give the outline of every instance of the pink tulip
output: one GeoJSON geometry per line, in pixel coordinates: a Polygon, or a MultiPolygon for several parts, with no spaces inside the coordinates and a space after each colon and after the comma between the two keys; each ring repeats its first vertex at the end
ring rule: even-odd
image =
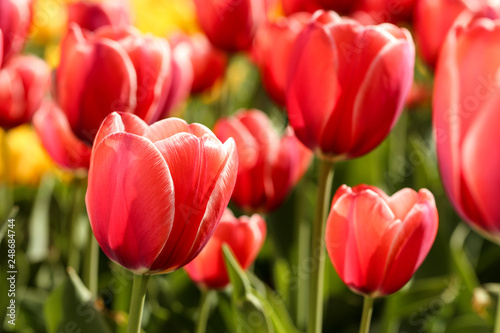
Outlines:
{"type": "Polygon", "coordinates": [[[21,51],[26,41],[31,23],[32,17],[32,0],[0,0],[0,31],[3,36],[3,41],[0,50],[3,50],[0,56],[0,66],[2,62],[1,59],[5,62],[14,55],[21,51]]]}
{"type": "Polygon", "coordinates": [[[86,198],[87,210],[94,235],[105,254],[112,260],[137,274],[152,274],[169,272],[182,267],[194,259],[203,248],[215,230],[230,198],[236,179],[238,161],[234,141],[220,142],[209,129],[199,124],[188,125],[185,121],[175,118],[166,119],[149,126],[137,116],[127,113],[112,113],[104,121],[97,134],[92,154],[86,198]]]}
{"type": "Polygon", "coordinates": [[[452,204],[464,220],[472,227],[490,239],[500,242],[500,207],[497,202],[500,195],[500,174],[497,169],[500,164],[500,152],[498,145],[500,134],[497,127],[500,122],[499,104],[499,79],[498,74],[500,70],[500,20],[478,17],[469,22],[457,25],[450,32],[442,48],[436,69],[433,105],[433,121],[436,137],[438,162],[444,187],[452,204]]]}
{"type": "Polygon", "coordinates": [[[435,239],[438,228],[438,215],[433,195],[427,189],[421,189],[418,193],[408,188],[401,190],[390,197],[377,188],[363,185],[351,188],[344,185],[339,188],[334,196],[326,228],[326,246],[331,260],[342,281],[354,292],[374,297],[387,295],[396,292],[406,284],[425,259],[435,239]]]}
{"type": "Polygon", "coordinates": [[[4,128],[11,128],[30,121],[35,111],[40,107],[44,95],[48,92],[50,84],[50,70],[47,64],[39,58],[31,56],[16,55],[6,62],[4,66],[0,71],[0,125],[4,128]]]}
{"type": "Polygon", "coordinates": [[[68,24],[76,23],[83,29],[94,31],[103,26],[110,25],[116,27],[125,27],[131,24],[130,11],[128,3],[123,0],[107,0],[99,2],[84,0],[68,3],[68,24]]]}
{"type": "Polygon", "coordinates": [[[352,20],[341,18],[333,12],[318,11],[297,39],[291,57],[288,75],[287,106],[290,123],[294,129],[297,136],[304,144],[323,158],[334,160],[355,158],[367,153],[379,145],[388,134],[402,112],[407,95],[412,85],[414,61],[414,45],[409,31],[390,24],[366,27],[352,20]]]}
{"type": "Polygon", "coordinates": [[[260,71],[263,84],[266,90],[273,100],[280,105],[284,106],[286,103],[286,94],[287,74],[290,57],[295,42],[298,36],[311,18],[311,14],[303,12],[299,12],[287,17],[280,18],[277,22],[270,22],[262,26],[259,30],[255,38],[253,48],[253,55],[260,71]]]}
{"type": "Polygon", "coordinates": [[[265,0],[232,0],[216,1],[194,0],[197,14],[200,25],[210,41],[218,48],[231,52],[236,51],[247,50],[251,45],[254,36],[258,27],[266,21],[267,17],[265,0]]]}
{"type": "Polygon", "coordinates": [[[206,288],[223,288],[229,283],[229,279],[224,260],[222,249],[222,244],[227,244],[243,269],[245,270],[253,263],[264,243],[266,235],[266,226],[265,222],[260,215],[255,214],[250,217],[246,216],[236,218],[228,208],[224,214],[214,234],[205,247],[196,258],[183,268],[194,282],[206,288]]]}
{"type": "Polygon", "coordinates": [[[225,140],[231,137],[235,140],[238,149],[239,161],[238,175],[232,201],[247,211],[272,211],[280,206],[307,169],[313,156],[296,138],[289,128],[281,138],[272,125],[266,114],[258,110],[242,110],[233,117],[219,120],[216,124],[214,130],[219,139],[225,140]]]}

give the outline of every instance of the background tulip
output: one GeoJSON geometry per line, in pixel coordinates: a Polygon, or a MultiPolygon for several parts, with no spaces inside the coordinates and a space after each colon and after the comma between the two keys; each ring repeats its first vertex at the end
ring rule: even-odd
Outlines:
{"type": "Polygon", "coordinates": [[[68,24],[76,23],[83,29],[94,31],[103,26],[111,25],[117,27],[122,27],[130,25],[131,21],[130,15],[131,16],[128,2],[123,0],[107,0],[99,2],[95,2],[87,0],[81,0],[68,4],[68,24]]]}
{"type": "Polygon", "coordinates": [[[139,117],[126,113],[122,114],[112,113],[104,121],[97,135],[92,155],[86,199],[87,209],[93,232],[101,248],[109,258],[137,274],[152,274],[172,271],[184,266],[197,256],[213,233],[229,201],[236,179],[238,161],[234,141],[230,140],[222,144],[208,128],[198,124],[189,125],[181,119],[171,118],[156,123],[149,127],[139,117]]]}
{"type": "MultiPolygon", "coordinates": [[[[403,21],[411,21],[416,3],[420,0],[363,0],[356,9],[366,14],[370,20],[372,24],[378,24],[386,22],[395,23],[399,23],[403,21]]],[[[326,0],[331,2],[332,0],[326,0]]]]}
{"type": "Polygon", "coordinates": [[[442,48],[436,71],[433,106],[433,119],[436,136],[437,152],[442,181],[450,200],[457,211],[471,226],[496,242],[500,242],[500,208],[498,202],[500,183],[500,174],[497,169],[500,164],[500,152],[498,148],[499,136],[498,125],[500,118],[498,96],[499,79],[497,74],[500,69],[500,21],[483,18],[477,18],[466,24],[454,27],[442,48]]]}
{"type": "Polygon", "coordinates": [[[347,159],[357,157],[369,152],[382,142],[400,115],[413,80],[414,54],[414,44],[408,31],[389,24],[365,27],[354,21],[341,18],[333,12],[317,12],[298,38],[291,57],[288,75],[287,104],[290,123],[294,129],[297,136],[304,144],[324,158],[333,159],[347,159]]]}
{"type": "Polygon", "coordinates": [[[326,238],[326,246],[331,260],[339,276],[348,287],[355,292],[370,296],[382,296],[396,292],[406,284],[425,259],[435,239],[438,227],[438,215],[433,196],[427,189],[421,189],[418,193],[410,189],[404,189],[389,197],[378,188],[362,185],[351,188],[343,185],[337,191],[333,199],[330,213],[327,221],[326,238]]]}
{"type": "Polygon", "coordinates": [[[43,98],[49,89],[50,81],[50,71],[45,62],[38,58],[33,56],[27,56],[17,55],[10,59],[0,71],[0,126],[7,128],[11,128],[30,121],[33,114],[40,107],[43,98]]]}
{"type": "Polygon", "coordinates": [[[266,0],[232,0],[216,1],[194,0],[197,14],[200,25],[210,41],[216,46],[222,49],[230,52],[244,50],[248,49],[251,45],[254,36],[258,27],[266,21],[266,0]]]}
{"type": "Polygon", "coordinates": [[[283,107],[286,103],[286,86],[287,72],[291,53],[295,42],[298,36],[311,17],[310,13],[300,12],[287,17],[280,18],[275,22],[270,22],[263,25],[259,30],[255,38],[252,51],[254,59],[260,71],[262,82],[267,92],[274,101],[283,107]]]}
{"type": "Polygon", "coordinates": [[[201,92],[212,87],[215,82],[223,77],[226,69],[227,62],[227,58],[226,54],[212,45],[204,34],[199,34],[190,35],[180,34],[174,35],[170,40],[172,46],[174,47],[181,43],[185,43],[189,52],[188,56],[191,62],[193,70],[193,80],[191,88],[191,92],[196,93],[201,92]]]}
{"type": "Polygon", "coordinates": [[[290,128],[281,139],[266,114],[258,110],[242,110],[233,117],[219,120],[214,127],[214,133],[223,141],[231,137],[235,139],[238,150],[239,162],[238,175],[232,199],[236,204],[248,211],[270,211],[282,204],[290,191],[300,179],[309,166],[312,155],[296,138],[290,128]]]}
{"type": "Polygon", "coordinates": [[[3,36],[3,45],[2,50],[4,62],[6,61],[15,54],[21,51],[26,41],[31,23],[32,15],[31,9],[32,1],[28,0],[2,0],[0,3],[0,30],[3,36]]]}
{"type": "Polygon", "coordinates": [[[229,280],[223,257],[222,245],[227,244],[231,249],[235,257],[245,271],[253,262],[256,258],[264,242],[266,235],[266,224],[260,215],[255,214],[250,217],[244,216],[236,218],[230,210],[227,208],[217,228],[205,247],[196,258],[184,267],[190,278],[196,283],[204,287],[211,288],[224,288],[229,282],[229,280]]]}

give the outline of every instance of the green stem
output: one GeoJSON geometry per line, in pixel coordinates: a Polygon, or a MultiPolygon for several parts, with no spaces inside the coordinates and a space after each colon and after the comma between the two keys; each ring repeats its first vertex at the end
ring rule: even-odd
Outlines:
{"type": "Polygon", "coordinates": [[[127,333],[140,333],[141,329],[141,325],[143,310],[147,288],[147,285],[151,276],[149,275],[134,275],[133,284],[132,294],[130,306],[128,324],[127,333]]]}
{"type": "Polygon", "coordinates": [[[80,271],[80,255],[78,247],[76,246],[75,239],[77,239],[78,234],[78,225],[83,203],[83,192],[84,190],[80,183],[80,179],[76,179],[72,184],[71,189],[73,193],[68,224],[69,224],[68,236],[68,267],[72,267],[78,275],[80,271]]]}
{"type": "Polygon", "coordinates": [[[99,246],[94,236],[92,229],[89,226],[88,231],[88,239],[86,251],[85,255],[86,257],[85,268],[84,283],[89,289],[91,293],[93,298],[97,298],[98,278],[99,254],[99,246]]]}
{"type": "Polygon", "coordinates": [[[325,232],[326,220],[329,208],[333,177],[334,163],[324,160],[320,160],[319,180],[314,224],[313,225],[311,247],[311,255],[317,258],[317,265],[312,267],[310,277],[310,293],[309,316],[308,333],[321,333],[323,308],[323,295],[325,251],[325,232]]]}
{"type": "Polygon", "coordinates": [[[310,248],[311,224],[302,214],[303,204],[305,197],[301,191],[297,191],[298,199],[296,202],[296,207],[295,218],[297,219],[296,240],[298,244],[297,257],[297,266],[298,270],[296,279],[297,283],[296,287],[295,308],[295,322],[300,330],[305,331],[307,326],[307,319],[308,313],[302,309],[309,308],[309,281],[308,276],[303,275],[302,272],[304,265],[310,256],[309,252],[310,248]]]}
{"type": "Polygon", "coordinates": [[[373,309],[374,298],[365,295],[364,299],[363,310],[360,328],[359,333],[369,333],[370,326],[373,309]]]}
{"type": "Polygon", "coordinates": [[[195,333],[205,333],[206,331],[206,326],[210,310],[211,302],[211,297],[214,291],[212,290],[201,290],[201,297],[199,307],[199,315],[195,333]]]}

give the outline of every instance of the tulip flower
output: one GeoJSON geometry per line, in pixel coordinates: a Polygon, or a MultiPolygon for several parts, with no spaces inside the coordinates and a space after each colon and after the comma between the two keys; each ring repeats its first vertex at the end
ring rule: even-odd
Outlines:
{"type": "Polygon", "coordinates": [[[498,73],[500,69],[500,50],[498,42],[500,35],[500,21],[479,17],[468,23],[455,26],[449,34],[442,48],[436,69],[433,105],[433,124],[436,135],[437,153],[440,171],[444,187],[451,202],[458,213],[473,228],[490,239],[500,243],[500,207],[497,202],[500,195],[500,174],[497,169],[500,164],[500,153],[498,146],[500,135],[498,128],[500,117],[498,110],[499,84],[498,73]]]}
{"type": "Polygon", "coordinates": [[[196,283],[206,288],[224,288],[229,282],[228,274],[225,266],[222,249],[222,244],[227,244],[231,249],[242,268],[245,270],[253,263],[263,245],[266,235],[266,224],[260,215],[255,214],[250,217],[246,216],[236,218],[230,210],[227,208],[217,228],[205,247],[196,258],[184,267],[190,278],[196,283]]]}
{"type": "Polygon", "coordinates": [[[191,92],[198,93],[211,88],[217,80],[221,79],[224,75],[227,63],[227,55],[213,46],[206,37],[205,35],[199,33],[190,36],[183,34],[178,34],[169,40],[174,47],[182,43],[186,44],[189,52],[188,57],[192,65],[193,71],[193,80],[191,88],[191,92]]]}
{"type": "Polygon", "coordinates": [[[50,82],[50,70],[45,62],[38,58],[33,56],[16,55],[8,61],[0,71],[0,125],[4,128],[12,128],[20,125],[29,122],[34,113],[40,106],[45,93],[49,90],[50,82]]]}
{"type": "MultiPolygon", "coordinates": [[[[3,37],[2,45],[1,47],[4,63],[11,57],[22,50],[27,38],[32,18],[32,13],[31,9],[32,5],[32,0],[2,0],[0,3],[0,30],[3,37]]],[[[2,62],[2,56],[0,56],[0,65],[2,62]]]]}
{"type": "Polygon", "coordinates": [[[281,205],[291,190],[300,179],[309,166],[312,155],[295,137],[289,128],[281,139],[266,114],[258,110],[242,110],[233,117],[219,120],[215,125],[214,132],[220,140],[225,140],[233,136],[238,148],[239,162],[238,175],[232,199],[236,204],[248,211],[272,211],[281,205]]]}
{"type": "MultiPolygon", "coordinates": [[[[363,14],[367,17],[361,21],[368,21],[372,24],[378,24],[386,22],[393,23],[399,23],[403,21],[408,22],[412,20],[414,10],[416,5],[419,0],[362,0],[357,8],[358,12],[355,16],[359,17],[363,14]]],[[[331,1],[335,0],[326,0],[331,1]]]]}
{"type": "Polygon", "coordinates": [[[300,12],[293,14],[288,17],[282,17],[276,22],[270,22],[263,25],[259,30],[255,38],[253,48],[253,57],[260,71],[263,84],[267,92],[276,103],[283,106],[286,104],[286,83],[289,61],[293,46],[298,36],[311,17],[309,13],[300,12]]]}
{"type": "Polygon", "coordinates": [[[327,8],[338,11],[343,12],[349,11],[352,7],[358,0],[342,0],[338,1],[322,0],[282,0],[282,4],[284,13],[288,16],[294,13],[301,12],[306,12],[313,13],[320,9],[328,9],[324,6],[331,5],[335,8],[327,8]]]}
{"type": "Polygon", "coordinates": [[[266,0],[240,0],[218,1],[194,0],[197,14],[200,25],[210,41],[217,47],[230,52],[246,50],[250,47],[253,39],[258,27],[266,21],[266,0]]]}
{"type": "Polygon", "coordinates": [[[433,244],[438,228],[438,215],[433,195],[427,189],[421,189],[418,193],[408,188],[401,190],[390,197],[379,189],[371,186],[361,185],[351,188],[343,185],[337,191],[333,199],[326,230],[326,247],[331,260],[342,281],[354,292],[373,297],[386,295],[396,292],[406,284],[424,260],[433,244]]]}
{"type": "Polygon", "coordinates": [[[222,144],[209,129],[199,124],[189,124],[178,118],[165,119],[149,126],[135,115],[112,113],[104,121],[97,135],[92,155],[86,199],[87,209],[93,232],[104,253],[112,260],[137,274],[152,274],[169,272],[184,266],[197,256],[215,230],[228,202],[236,180],[238,159],[233,139],[222,144]]]}
{"type": "Polygon", "coordinates": [[[379,145],[388,134],[401,113],[413,80],[414,54],[414,46],[410,33],[391,24],[384,24],[376,26],[363,26],[355,21],[340,18],[336,13],[318,11],[297,39],[291,57],[288,75],[287,104],[289,119],[297,137],[308,147],[324,159],[335,160],[350,159],[366,154],[379,145]]]}
{"type": "Polygon", "coordinates": [[[68,4],[68,24],[76,23],[83,29],[94,31],[103,26],[111,25],[117,27],[124,27],[130,25],[131,20],[130,15],[130,9],[127,2],[123,0],[107,0],[100,2],[96,2],[85,0],[79,0],[81,1],[73,2],[68,4]]]}

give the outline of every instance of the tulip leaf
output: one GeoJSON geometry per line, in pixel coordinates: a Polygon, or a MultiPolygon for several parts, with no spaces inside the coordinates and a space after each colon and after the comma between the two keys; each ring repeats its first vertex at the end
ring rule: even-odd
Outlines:
{"type": "Polygon", "coordinates": [[[111,333],[111,329],[94,305],[90,292],[83,284],[73,269],[68,269],[68,276],[64,282],[58,287],[53,292],[48,298],[45,307],[45,315],[47,326],[47,331],[51,333],[64,332],[94,332],[111,333]]]}
{"type": "Polygon", "coordinates": [[[257,291],[252,291],[249,279],[241,267],[228,246],[224,243],[223,250],[226,267],[232,286],[232,295],[233,311],[235,312],[236,332],[248,332],[267,333],[274,332],[272,322],[268,316],[260,299],[255,295],[257,291]]]}
{"type": "Polygon", "coordinates": [[[52,176],[46,176],[42,178],[41,183],[37,192],[30,217],[28,227],[30,236],[26,254],[31,262],[39,262],[45,259],[49,252],[49,234],[50,224],[49,226],[50,204],[55,183],[55,178],[52,176]]]}

